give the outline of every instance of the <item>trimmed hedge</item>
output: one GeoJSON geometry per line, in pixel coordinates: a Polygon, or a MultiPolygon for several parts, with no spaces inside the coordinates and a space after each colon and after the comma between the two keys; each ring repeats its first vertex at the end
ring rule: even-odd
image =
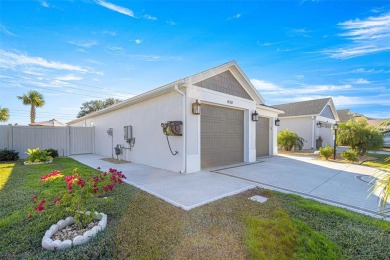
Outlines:
{"type": "Polygon", "coordinates": [[[359,157],[357,151],[355,150],[347,150],[341,153],[341,157],[346,160],[355,162],[359,161],[359,157]]]}
{"type": "Polygon", "coordinates": [[[16,150],[11,150],[5,149],[4,150],[0,150],[0,161],[15,161],[19,159],[18,152],[14,151],[16,150]]]}
{"type": "Polygon", "coordinates": [[[323,148],[320,148],[319,151],[320,155],[326,159],[327,161],[332,155],[334,150],[333,149],[331,146],[327,146],[323,148]]]}

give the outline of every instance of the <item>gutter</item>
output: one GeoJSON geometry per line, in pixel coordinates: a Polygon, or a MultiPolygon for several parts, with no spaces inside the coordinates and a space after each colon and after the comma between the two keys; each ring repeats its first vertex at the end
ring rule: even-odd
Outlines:
{"type": "Polygon", "coordinates": [[[183,118],[183,140],[183,160],[182,171],[179,173],[186,173],[186,98],[185,93],[179,90],[178,84],[175,84],[174,89],[175,91],[181,95],[182,95],[183,114],[182,118],[183,118]]]}

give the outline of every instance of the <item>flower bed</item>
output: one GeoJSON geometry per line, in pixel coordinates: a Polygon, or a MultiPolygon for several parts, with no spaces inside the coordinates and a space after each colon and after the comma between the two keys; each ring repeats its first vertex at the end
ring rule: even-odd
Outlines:
{"type": "Polygon", "coordinates": [[[52,180],[62,178],[65,182],[64,188],[57,196],[44,199],[38,199],[38,195],[33,195],[33,204],[27,217],[28,219],[45,214],[50,214],[55,220],[58,215],[63,215],[64,212],[71,216],[51,226],[42,239],[42,247],[49,250],[58,250],[65,249],[73,245],[80,245],[86,243],[101,230],[104,230],[107,224],[107,215],[103,213],[98,213],[95,209],[96,205],[89,203],[96,198],[101,198],[108,192],[112,191],[116,185],[123,183],[122,179],[126,177],[119,171],[110,168],[108,172],[103,172],[88,178],[84,178],[79,174],[77,169],[74,169],[72,175],[68,175],[64,177],[60,171],[54,171],[41,177],[41,183],[45,183],[48,180],[52,180]],[[85,210],[90,209],[90,211],[85,210]]]}
{"type": "MultiPolygon", "coordinates": [[[[99,232],[104,230],[107,225],[107,214],[95,212],[95,215],[100,216],[100,218],[95,218],[86,228],[78,229],[75,224],[75,221],[73,217],[68,217],[64,220],[59,221],[48,229],[42,239],[42,247],[47,250],[63,250],[69,248],[73,245],[74,246],[82,245],[86,243],[99,232]]],[[[90,212],[86,212],[86,216],[90,214],[90,212]]]]}
{"type": "Polygon", "coordinates": [[[25,160],[24,165],[35,165],[44,164],[48,164],[52,163],[52,160],[44,162],[30,162],[26,161],[25,160]]]}

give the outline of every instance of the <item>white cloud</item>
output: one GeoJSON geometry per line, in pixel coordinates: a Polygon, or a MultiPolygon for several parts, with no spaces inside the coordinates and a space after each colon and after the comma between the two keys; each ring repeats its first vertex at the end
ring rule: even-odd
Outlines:
{"type": "Polygon", "coordinates": [[[98,45],[99,44],[95,41],[81,41],[77,40],[75,41],[68,41],[69,44],[74,45],[79,47],[90,48],[90,47],[98,45]]]}
{"type": "Polygon", "coordinates": [[[41,6],[48,8],[50,7],[48,3],[46,1],[42,1],[41,4],[41,6]]]}
{"type": "Polygon", "coordinates": [[[117,33],[114,31],[110,31],[106,30],[101,32],[103,33],[101,34],[108,36],[113,36],[113,37],[117,36],[117,33]]]}
{"type": "Polygon", "coordinates": [[[349,72],[354,73],[371,73],[375,74],[382,73],[386,73],[384,74],[390,73],[390,70],[380,69],[370,69],[362,68],[359,68],[355,69],[349,72]]]}
{"type": "Polygon", "coordinates": [[[357,78],[359,79],[355,79],[350,82],[353,84],[370,84],[371,82],[366,79],[362,78],[357,78]]]}
{"type": "Polygon", "coordinates": [[[116,52],[121,51],[124,49],[121,47],[113,46],[111,47],[107,47],[108,50],[115,51],[116,52]]]}
{"type": "Polygon", "coordinates": [[[0,32],[10,36],[21,37],[17,35],[8,30],[5,26],[1,25],[0,26],[0,32]]]}
{"type": "Polygon", "coordinates": [[[113,11],[129,16],[135,18],[133,11],[127,8],[112,4],[112,3],[107,2],[99,0],[95,2],[97,3],[97,4],[113,11]]]}
{"type": "Polygon", "coordinates": [[[41,68],[70,71],[85,73],[97,73],[92,70],[88,68],[83,67],[76,65],[69,64],[56,61],[52,61],[39,57],[28,56],[27,54],[22,53],[8,52],[0,49],[0,67],[6,68],[8,69],[12,69],[16,67],[22,67],[26,69],[30,69],[32,67],[36,66],[41,68]]]}
{"type": "Polygon", "coordinates": [[[357,19],[343,22],[338,24],[344,32],[338,35],[350,41],[350,43],[340,48],[322,51],[331,57],[338,59],[347,59],[359,56],[382,52],[386,51],[390,51],[390,13],[382,14],[375,17],[369,17],[365,19],[357,19]]]}
{"type": "Polygon", "coordinates": [[[283,90],[283,88],[274,84],[274,83],[269,82],[262,80],[256,79],[252,79],[250,80],[257,90],[258,89],[260,92],[265,91],[272,91],[283,90]]]}
{"type": "Polygon", "coordinates": [[[168,25],[175,26],[176,24],[177,23],[172,20],[167,20],[166,22],[168,25]]]}
{"type": "Polygon", "coordinates": [[[294,75],[293,77],[299,80],[303,79],[304,77],[304,75],[294,75]]]}
{"type": "Polygon", "coordinates": [[[227,18],[226,20],[240,19],[239,18],[243,15],[240,13],[238,13],[232,16],[227,18]]]}
{"type": "Polygon", "coordinates": [[[139,39],[137,39],[133,41],[138,45],[142,43],[143,42],[139,39]]]}
{"type": "Polygon", "coordinates": [[[78,81],[83,79],[83,78],[79,76],[75,76],[74,74],[66,74],[68,75],[60,76],[59,76],[55,78],[56,80],[65,81],[78,81]]]}
{"type": "Polygon", "coordinates": [[[150,14],[145,14],[143,17],[148,20],[157,20],[157,17],[149,15],[150,14]]]}

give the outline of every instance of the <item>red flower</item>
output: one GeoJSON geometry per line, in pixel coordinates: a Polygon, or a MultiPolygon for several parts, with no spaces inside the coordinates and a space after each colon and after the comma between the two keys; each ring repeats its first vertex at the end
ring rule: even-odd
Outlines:
{"type": "Polygon", "coordinates": [[[32,218],[32,215],[28,215],[27,218],[30,219],[32,218]]]}
{"type": "Polygon", "coordinates": [[[40,212],[44,210],[44,206],[41,204],[35,209],[39,212],[40,212]]]}
{"type": "Polygon", "coordinates": [[[34,194],[33,199],[37,199],[37,195],[35,195],[34,194]]]}
{"type": "Polygon", "coordinates": [[[56,198],[53,202],[53,204],[56,204],[60,199],[61,198],[56,198]]]}
{"type": "Polygon", "coordinates": [[[45,200],[41,200],[40,204],[44,204],[45,202],[45,200]]]}

